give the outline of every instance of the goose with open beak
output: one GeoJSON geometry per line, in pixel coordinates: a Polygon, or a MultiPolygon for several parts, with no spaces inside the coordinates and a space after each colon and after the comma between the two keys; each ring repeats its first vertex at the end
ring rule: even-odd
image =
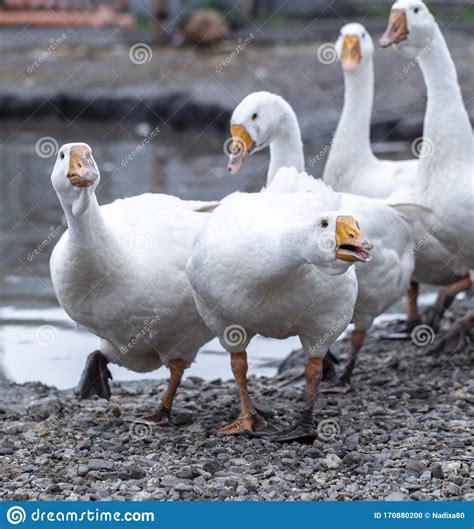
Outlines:
{"type": "Polygon", "coordinates": [[[252,434],[269,435],[273,440],[282,441],[315,438],[318,434],[313,425],[313,412],[323,368],[323,360],[330,346],[350,323],[357,295],[357,283],[353,264],[359,262],[361,266],[369,266],[372,245],[361,232],[358,222],[352,215],[338,211],[327,211],[317,196],[310,193],[263,193],[238,193],[225,198],[197,237],[187,270],[197,305],[206,324],[218,337],[224,349],[230,353],[232,370],[239,389],[241,410],[237,420],[219,430],[220,435],[252,434]],[[249,394],[246,377],[248,369],[246,348],[256,334],[281,339],[297,334],[308,357],[306,369],[305,405],[296,423],[287,430],[276,432],[259,413],[249,394]]]}
{"type": "MultiPolygon", "coordinates": [[[[352,333],[350,359],[340,375],[340,383],[349,383],[358,353],[362,346],[366,335],[376,317],[383,313],[406,293],[414,267],[414,238],[408,213],[402,212],[381,200],[353,194],[336,192],[329,186],[304,172],[304,161],[303,148],[298,120],[291,106],[282,97],[266,92],[256,92],[246,97],[236,108],[231,118],[231,126],[240,125],[237,131],[243,143],[251,147],[252,153],[269,145],[270,157],[265,193],[284,193],[305,191],[316,196],[331,210],[348,211],[357,218],[361,229],[375,247],[370,251],[371,259],[367,262],[356,262],[355,267],[359,288],[353,319],[355,329],[352,333]]],[[[359,36],[360,67],[367,66],[365,54],[367,48],[359,28],[350,27],[347,34],[359,36]]],[[[366,249],[362,247],[352,248],[348,241],[339,250],[341,257],[346,252],[349,259],[356,255],[364,259],[366,249]]],[[[359,59],[355,39],[350,39],[355,52],[346,53],[352,68],[359,59]]],[[[350,144],[357,141],[361,135],[359,130],[352,128],[353,134],[345,134],[345,142],[350,150],[350,144]]],[[[349,159],[342,170],[349,172],[355,164],[349,159]]],[[[359,73],[355,71],[347,73],[357,79],[359,73]]]]}

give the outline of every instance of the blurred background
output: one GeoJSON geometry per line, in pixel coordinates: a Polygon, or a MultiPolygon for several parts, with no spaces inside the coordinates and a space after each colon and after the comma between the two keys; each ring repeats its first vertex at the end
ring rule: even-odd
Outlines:
{"type": "MultiPolygon", "coordinates": [[[[190,199],[218,199],[235,190],[258,191],[265,181],[269,152],[254,154],[236,176],[228,175],[223,146],[229,135],[228,124],[232,109],[252,91],[267,90],[283,95],[294,107],[299,118],[308,162],[320,153],[318,162],[307,165],[314,177],[322,175],[326,154],[343,105],[343,76],[335,57],[317,52],[336,40],[341,26],[354,20],[363,23],[376,41],[385,28],[391,2],[367,2],[359,0],[108,0],[0,0],[0,375],[19,382],[38,380],[64,388],[76,384],[87,354],[97,347],[97,339],[78,327],[58,307],[49,276],[48,257],[64,229],[64,216],[49,179],[58,146],[69,141],[85,141],[91,145],[103,176],[97,193],[101,204],[148,191],[168,193],[190,199]]],[[[408,61],[392,50],[376,49],[374,58],[376,80],[372,135],[375,153],[382,158],[413,158],[412,141],[421,136],[426,94],[419,68],[406,68],[408,61]]],[[[473,118],[474,72],[474,9],[471,1],[435,1],[427,3],[442,29],[455,62],[466,106],[473,118]]],[[[298,346],[297,341],[274,342],[255,340],[250,351],[253,372],[270,374],[284,353],[298,346]]],[[[231,377],[227,359],[216,342],[211,342],[189,373],[207,378],[231,377]]],[[[138,376],[115,367],[114,377],[130,379],[138,376]]],[[[166,376],[159,371],[152,376],[166,376]]]]}

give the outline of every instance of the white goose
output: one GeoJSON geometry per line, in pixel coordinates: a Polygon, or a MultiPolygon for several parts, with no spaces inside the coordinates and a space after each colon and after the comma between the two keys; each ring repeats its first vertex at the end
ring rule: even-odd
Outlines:
{"type": "MultiPolygon", "coordinates": [[[[435,223],[423,223],[418,235],[421,240],[429,235],[429,244],[422,245],[416,254],[415,279],[420,282],[446,284],[453,273],[466,276],[438,294],[438,303],[429,320],[431,324],[436,326],[442,314],[452,301],[457,293],[469,287],[472,283],[467,270],[474,270],[474,180],[473,176],[474,152],[472,128],[464,105],[455,67],[440,28],[424,3],[418,0],[402,0],[393,4],[387,29],[380,42],[383,47],[395,45],[396,49],[420,65],[427,88],[427,107],[424,122],[423,136],[426,152],[419,162],[419,168],[415,188],[416,200],[425,204],[434,212],[435,223]]],[[[468,317],[467,324],[472,324],[468,317]]]]}
{"type": "Polygon", "coordinates": [[[255,334],[276,338],[298,335],[309,358],[305,369],[306,385],[306,406],[298,423],[289,430],[275,434],[272,439],[284,441],[316,436],[312,423],[312,414],[323,367],[323,358],[332,342],[340,335],[350,322],[357,293],[357,283],[352,262],[369,260],[370,243],[364,240],[354,218],[341,212],[317,213],[325,209],[315,195],[308,193],[236,193],[223,200],[196,239],[187,269],[198,309],[207,325],[219,338],[222,345],[231,355],[231,365],[239,390],[241,405],[240,417],[235,422],[220,430],[220,434],[235,434],[267,430],[267,423],[254,406],[247,390],[247,345],[255,334]]]}
{"type": "Polygon", "coordinates": [[[374,245],[371,262],[365,265],[356,265],[359,292],[353,318],[355,329],[352,334],[350,359],[340,378],[345,382],[349,381],[359,351],[363,344],[367,332],[375,319],[403,296],[409,284],[414,265],[412,230],[405,220],[404,216],[381,200],[343,193],[336,193],[323,183],[303,173],[297,173],[291,178],[280,178],[273,184],[275,172],[281,166],[292,166],[298,171],[304,171],[303,149],[298,121],[292,107],[282,97],[266,92],[258,92],[248,95],[235,109],[231,119],[231,133],[234,139],[234,154],[230,156],[229,169],[234,174],[250,153],[270,146],[270,162],[267,179],[269,192],[309,191],[321,197],[329,193],[334,195],[339,208],[353,213],[359,221],[362,230],[374,245]]]}
{"type": "Polygon", "coordinates": [[[194,359],[199,348],[212,338],[212,334],[202,321],[196,309],[185,271],[185,266],[191,251],[195,235],[203,226],[208,214],[193,210],[206,209],[207,203],[189,202],[168,195],[146,194],[121,200],[105,206],[99,206],[94,192],[101,176],[89,146],[83,143],[71,143],[60,147],[52,174],[52,183],[66,215],[68,230],[56,245],[51,257],[50,266],[53,285],[60,304],[73,320],[101,338],[101,349],[90,354],[78,390],[79,396],[83,398],[96,394],[105,398],[110,398],[108,361],[138,372],[148,372],[166,364],[171,372],[169,386],[156,413],[147,419],[163,424],[167,423],[174,396],[184,370],[194,359]]]}
{"type": "Polygon", "coordinates": [[[370,140],[370,130],[374,91],[374,74],[373,59],[374,47],[372,39],[365,27],[357,23],[351,23],[343,26],[336,44],[336,48],[342,64],[345,92],[343,110],[332,143],[324,170],[324,181],[338,191],[385,199],[401,186],[413,184],[416,178],[418,160],[391,161],[378,159],[373,153],[370,140]]]}

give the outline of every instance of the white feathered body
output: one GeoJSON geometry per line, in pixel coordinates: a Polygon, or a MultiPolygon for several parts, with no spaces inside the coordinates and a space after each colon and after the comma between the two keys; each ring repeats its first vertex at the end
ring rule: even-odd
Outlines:
{"type": "Polygon", "coordinates": [[[324,180],[339,191],[381,198],[390,197],[390,201],[410,202],[426,205],[432,212],[420,211],[418,218],[412,215],[416,263],[413,277],[419,282],[446,286],[467,273],[474,265],[474,198],[472,129],[464,107],[454,64],[441,32],[433,19],[433,37],[429,39],[430,45],[421,51],[419,63],[423,72],[428,91],[427,108],[424,121],[423,144],[420,137],[413,145],[420,154],[420,159],[405,161],[382,161],[375,157],[370,146],[370,118],[373,100],[373,67],[372,60],[356,75],[345,74],[346,87],[344,108],[324,171],[324,180]]]}
{"type": "Polygon", "coordinates": [[[52,281],[60,304],[73,320],[101,338],[101,351],[112,362],[140,372],[151,371],[174,358],[184,358],[192,362],[199,347],[213,337],[196,310],[185,269],[191,251],[195,235],[203,226],[209,214],[193,211],[202,204],[184,201],[166,195],[146,194],[117,201],[99,208],[95,200],[78,229],[81,233],[79,239],[66,232],[55,247],[50,262],[52,281]]]}
{"type": "Polygon", "coordinates": [[[305,191],[315,195],[331,209],[348,211],[356,217],[363,233],[374,245],[371,262],[365,263],[356,263],[355,267],[359,288],[353,319],[358,330],[366,330],[372,325],[373,320],[401,298],[408,287],[414,267],[413,236],[409,223],[404,216],[381,200],[343,193],[335,193],[331,187],[307,174],[286,168],[279,171],[266,192],[286,192],[305,191]]]}
{"type": "Polygon", "coordinates": [[[205,228],[196,238],[192,255],[187,268],[199,310],[211,330],[221,338],[222,345],[229,351],[241,352],[255,334],[276,338],[298,335],[307,353],[314,356],[324,356],[330,344],[340,335],[350,322],[357,293],[357,286],[353,266],[339,276],[330,276],[311,264],[295,264],[288,255],[291,239],[292,226],[311,219],[323,210],[319,201],[309,194],[274,194],[265,192],[256,194],[235,194],[225,199],[211,217],[205,228]],[[243,330],[243,338],[233,343],[232,330],[243,330]]]}
{"type": "Polygon", "coordinates": [[[326,165],[323,180],[336,191],[350,193],[375,198],[384,199],[388,197],[400,186],[415,185],[418,160],[404,160],[400,161],[380,160],[373,156],[368,156],[359,162],[356,152],[350,153],[345,152],[341,156],[341,151],[334,148],[334,143],[326,165]]]}

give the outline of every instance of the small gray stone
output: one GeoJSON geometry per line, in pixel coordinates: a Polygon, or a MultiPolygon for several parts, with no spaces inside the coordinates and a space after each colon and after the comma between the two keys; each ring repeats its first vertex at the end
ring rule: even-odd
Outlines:
{"type": "Polygon", "coordinates": [[[406,501],[408,497],[407,496],[407,495],[402,493],[399,491],[394,491],[385,496],[384,500],[387,501],[406,501]]]}
{"type": "Polygon", "coordinates": [[[447,496],[457,496],[461,495],[462,491],[461,487],[460,487],[454,483],[450,482],[448,482],[443,486],[443,490],[447,496]]]}
{"type": "Polygon", "coordinates": [[[193,486],[185,483],[179,483],[174,486],[174,489],[180,492],[190,492],[193,490],[193,486]]]}
{"type": "Polygon", "coordinates": [[[14,451],[13,443],[9,445],[5,445],[0,447],[0,456],[6,456],[13,455],[14,451]]]}
{"type": "Polygon", "coordinates": [[[50,396],[45,398],[31,401],[27,406],[26,412],[32,419],[36,421],[40,421],[45,420],[52,416],[56,416],[60,419],[60,413],[63,407],[63,406],[59,398],[54,396],[50,396]]]}
{"type": "Polygon", "coordinates": [[[420,475],[427,470],[427,467],[423,462],[415,460],[409,460],[406,464],[406,468],[407,470],[412,472],[417,475],[420,475]]]}
{"type": "Polygon", "coordinates": [[[141,467],[137,465],[130,465],[132,466],[125,467],[118,473],[118,477],[125,480],[139,480],[144,478],[147,474],[146,470],[141,467]]]}
{"type": "Polygon", "coordinates": [[[91,459],[88,465],[88,469],[91,471],[105,471],[112,470],[114,467],[114,462],[110,460],[96,459],[91,459]]]}
{"type": "Polygon", "coordinates": [[[340,457],[335,454],[329,454],[324,458],[323,458],[321,462],[326,468],[331,469],[335,469],[339,468],[342,464],[342,461],[340,457]]]}
{"type": "Polygon", "coordinates": [[[88,473],[89,469],[86,465],[80,465],[78,466],[77,475],[80,476],[84,476],[88,473]]]}
{"type": "Polygon", "coordinates": [[[435,463],[430,466],[431,473],[433,478],[442,479],[445,477],[440,463],[435,463]]]}
{"type": "Polygon", "coordinates": [[[176,477],[182,479],[188,479],[190,480],[195,478],[198,474],[194,469],[185,469],[181,470],[176,473],[176,477]]]}

